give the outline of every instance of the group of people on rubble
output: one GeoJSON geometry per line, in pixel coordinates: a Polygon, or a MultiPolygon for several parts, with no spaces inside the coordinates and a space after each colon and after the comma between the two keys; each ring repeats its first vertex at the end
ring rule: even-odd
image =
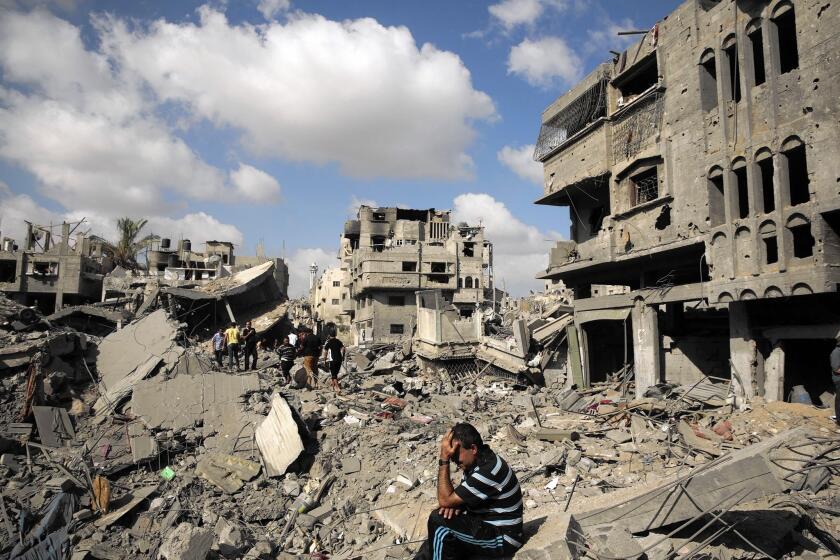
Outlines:
{"type": "MultiPolygon", "coordinates": [[[[307,375],[305,386],[309,389],[317,388],[317,375],[319,356],[326,365],[331,375],[331,387],[340,395],[338,376],[344,360],[346,349],[339,339],[334,325],[328,325],[325,330],[326,341],[308,328],[294,329],[284,337],[281,344],[271,348],[264,345],[262,349],[274,351],[279,356],[282,375],[287,384],[291,382],[291,371],[296,357],[303,357],[303,364],[307,375]]],[[[242,370],[240,363],[240,353],[244,356],[245,370],[257,370],[258,348],[258,336],[249,320],[243,329],[239,329],[235,321],[226,329],[219,328],[212,338],[212,344],[216,361],[220,369],[224,367],[223,362],[224,354],[228,355],[228,368],[232,370],[235,362],[237,372],[242,370]]]]}

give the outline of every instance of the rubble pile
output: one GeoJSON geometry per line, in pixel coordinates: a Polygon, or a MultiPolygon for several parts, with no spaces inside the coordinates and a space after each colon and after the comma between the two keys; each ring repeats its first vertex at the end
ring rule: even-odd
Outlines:
{"type": "MultiPolygon", "coordinates": [[[[212,361],[210,347],[187,332],[189,326],[165,307],[150,310],[102,338],[37,319],[14,327],[23,310],[0,298],[4,318],[0,356],[0,453],[0,547],[9,558],[159,558],[168,560],[206,558],[410,558],[426,535],[426,518],[435,505],[438,448],[441,436],[457,421],[471,422],[515,471],[523,489],[527,542],[516,558],[619,558],[827,556],[840,553],[836,537],[840,532],[840,437],[827,409],[792,403],[736,402],[729,385],[702,380],[686,386],[657,385],[638,397],[625,379],[578,390],[563,376],[545,386],[488,374],[447,383],[417,359],[409,342],[350,350],[340,375],[341,395],[327,388],[326,370],[314,391],[284,384],[273,352],[262,351],[257,371],[225,372],[212,361]]],[[[564,329],[551,330],[567,318],[560,307],[499,323],[497,334],[519,321],[533,340],[552,341],[537,352],[556,347],[564,329]]],[[[296,364],[292,379],[301,379],[302,365],[296,364]]]]}

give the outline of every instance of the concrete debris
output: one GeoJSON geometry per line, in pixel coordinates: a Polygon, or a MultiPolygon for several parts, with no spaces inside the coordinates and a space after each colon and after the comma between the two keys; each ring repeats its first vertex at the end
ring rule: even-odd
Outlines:
{"type": "Polygon", "coordinates": [[[285,473],[287,469],[298,457],[303,450],[303,442],[299,432],[298,425],[287,402],[282,396],[275,394],[271,402],[271,411],[256,430],[255,435],[266,469],[266,474],[271,477],[279,476],[285,473]]]}
{"type": "MultiPolygon", "coordinates": [[[[829,410],[806,404],[733,399],[731,382],[654,383],[638,393],[626,367],[598,382],[582,382],[578,331],[564,295],[536,295],[464,316],[435,289],[420,294],[418,336],[348,347],[336,393],[322,364],[315,373],[317,388],[306,388],[302,356],[294,356],[291,372],[302,371],[304,379],[287,383],[272,345],[292,328],[318,338],[332,327],[318,324],[305,301],[282,301],[260,288],[268,274],[262,269],[250,272],[254,283],[228,276],[209,287],[164,286],[133,320],[100,340],[95,331],[77,332],[71,324],[53,325],[41,320],[24,330],[0,326],[0,398],[11,405],[0,409],[0,550],[6,553],[21,542],[15,520],[35,519],[22,540],[31,559],[51,546],[75,558],[365,558],[411,558],[427,531],[427,515],[435,507],[438,440],[457,421],[470,421],[516,473],[523,490],[525,543],[515,559],[607,557],[666,559],[705,546],[720,557],[745,560],[755,553],[738,534],[776,558],[831,547],[840,527],[837,516],[839,441],[829,410]],[[286,311],[271,317],[259,343],[256,370],[242,373],[217,360],[208,339],[216,326],[230,322],[229,309],[236,317],[269,306],[286,311]],[[773,522],[776,539],[754,537],[773,522]],[[187,302],[217,302],[201,311],[191,311],[187,302]],[[446,336],[464,336],[455,344],[446,336]]],[[[63,317],[93,317],[79,310],[63,317]]]]}

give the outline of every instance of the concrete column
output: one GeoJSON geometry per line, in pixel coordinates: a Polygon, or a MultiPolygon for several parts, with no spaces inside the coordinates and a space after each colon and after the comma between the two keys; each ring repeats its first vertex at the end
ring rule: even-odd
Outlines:
{"type": "Polygon", "coordinates": [[[641,396],[648,387],[654,385],[660,381],[660,361],[661,345],[658,327],[658,312],[656,308],[646,305],[641,301],[637,301],[632,311],[633,344],[635,380],[637,396],[641,396]]]}
{"type": "Polygon", "coordinates": [[[785,397],[784,392],[784,372],[785,356],[783,347],[781,341],[775,341],[769,355],[765,360],[764,364],[765,378],[765,398],[768,402],[775,401],[784,401],[785,397]]]}
{"type": "Polygon", "coordinates": [[[756,359],[756,344],[752,337],[749,326],[749,320],[745,302],[731,302],[729,306],[730,350],[730,356],[732,371],[732,380],[735,394],[750,398],[755,396],[754,384],[756,359]]]}

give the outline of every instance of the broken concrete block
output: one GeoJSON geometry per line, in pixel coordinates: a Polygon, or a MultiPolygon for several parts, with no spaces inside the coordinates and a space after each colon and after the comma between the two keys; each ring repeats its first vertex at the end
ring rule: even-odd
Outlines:
{"type": "Polygon", "coordinates": [[[297,459],[303,450],[303,442],[299,433],[297,423],[287,402],[282,396],[275,394],[272,399],[272,407],[269,414],[256,430],[255,435],[259,450],[266,468],[266,474],[270,477],[279,476],[285,473],[287,468],[297,459]]]}
{"type": "Polygon", "coordinates": [[[158,552],[158,560],[203,560],[209,552],[214,540],[213,532],[205,528],[199,528],[187,522],[180,524],[166,535],[158,552]]]}
{"type": "Polygon", "coordinates": [[[514,557],[517,560],[575,560],[583,556],[585,550],[585,542],[582,536],[582,530],[576,519],[570,513],[557,513],[542,519],[534,535],[529,538],[522,548],[518,550],[514,557]]]}
{"type": "Polygon", "coordinates": [[[62,408],[42,406],[33,406],[32,411],[42,444],[51,447],[61,447],[67,445],[75,438],[75,434],[72,423],[66,410],[62,408]]]}
{"type": "Polygon", "coordinates": [[[361,471],[361,461],[357,458],[351,457],[342,459],[342,471],[346,474],[353,474],[361,471]]]}
{"type": "Polygon", "coordinates": [[[630,433],[620,430],[610,430],[605,433],[605,437],[610,440],[618,444],[625,443],[632,440],[632,436],[630,433]]]}
{"type": "Polygon", "coordinates": [[[628,560],[634,560],[642,556],[643,552],[641,545],[636,541],[625,527],[617,526],[619,527],[603,527],[600,531],[588,534],[589,542],[595,550],[598,557],[622,558],[628,560]]]}
{"type": "Polygon", "coordinates": [[[244,550],[248,544],[241,530],[235,525],[225,519],[219,519],[215,526],[216,542],[219,552],[222,556],[230,558],[238,558],[242,556],[244,550]]]}
{"type": "Polygon", "coordinates": [[[196,474],[214,484],[227,493],[232,494],[237,492],[243,487],[245,482],[250,481],[259,474],[260,464],[239,457],[223,454],[208,454],[199,461],[195,470],[196,474]]]}

